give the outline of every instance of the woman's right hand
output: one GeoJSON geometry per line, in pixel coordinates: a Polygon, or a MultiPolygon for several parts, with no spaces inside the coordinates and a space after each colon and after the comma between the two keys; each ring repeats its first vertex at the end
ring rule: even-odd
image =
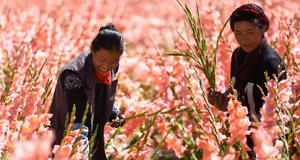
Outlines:
{"type": "Polygon", "coordinates": [[[216,105],[216,103],[219,107],[223,105],[224,101],[224,99],[225,99],[223,95],[220,91],[214,90],[212,88],[208,88],[207,91],[208,92],[207,95],[208,102],[212,105],[216,105]]]}
{"type": "Polygon", "coordinates": [[[113,119],[110,125],[112,127],[119,128],[117,127],[122,127],[126,122],[126,120],[124,119],[113,119]]]}

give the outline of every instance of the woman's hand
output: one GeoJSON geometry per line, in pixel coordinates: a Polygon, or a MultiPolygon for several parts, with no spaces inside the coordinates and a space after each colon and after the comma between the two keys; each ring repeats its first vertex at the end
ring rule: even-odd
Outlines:
{"type": "Polygon", "coordinates": [[[121,114],[120,115],[118,111],[114,110],[113,110],[109,119],[109,122],[111,122],[110,125],[112,127],[116,127],[114,128],[121,127],[126,123],[126,121],[122,115],[121,114]]]}
{"type": "Polygon", "coordinates": [[[225,98],[224,98],[223,94],[219,91],[214,90],[210,88],[208,88],[207,91],[208,91],[207,96],[208,102],[212,105],[216,105],[216,103],[219,107],[223,105],[224,101],[225,98]]]}
{"type": "Polygon", "coordinates": [[[251,113],[249,117],[250,122],[260,122],[261,120],[262,115],[260,114],[251,113]]]}
{"type": "Polygon", "coordinates": [[[127,122],[123,119],[120,119],[116,118],[118,119],[113,119],[110,125],[112,127],[116,127],[114,128],[121,127],[127,122]]]}
{"type": "Polygon", "coordinates": [[[260,114],[256,114],[252,113],[251,115],[250,113],[249,119],[251,123],[251,127],[257,129],[259,127],[259,123],[257,123],[261,121],[261,115],[260,114]]]}
{"type": "Polygon", "coordinates": [[[122,127],[126,122],[127,121],[123,118],[124,117],[117,112],[116,111],[112,111],[112,113],[110,117],[110,123],[111,121],[110,126],[112,127],[119,128],[117,127],[122,127]]]}

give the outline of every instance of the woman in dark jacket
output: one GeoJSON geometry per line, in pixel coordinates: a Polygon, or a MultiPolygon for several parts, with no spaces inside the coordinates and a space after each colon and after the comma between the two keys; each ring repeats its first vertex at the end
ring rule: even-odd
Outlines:
{"type": "Polygon", "coordinates": [[[65,128],[64,124],[66,120],[66,114],[71,112],[74,104],[76,108],[76,118],[72,129],[78,128],[81,124],[83,115],[85,111],[87,103],[89,103],[89,109],[84,126],[89,130],[80,136],[83,139],[90,139],[93,134],[96,127],[98,124],[98,129],[97,136],[94,143],[93,159],[103,160],[107,159],[105,151],[104,138],[104,127],[107,121],[113,121],[112,125],[115,127],[122,126],[125,122],[114,106],[115,93],[118,80],[114,79],[119,67],[120,58],[124,50],[124,41],[120,32],[116,30],[114,24],[110,23],[109,24],[100,28],[99,32],[91,44],[91,50],[82,53],[66,65],[60,72],[54,94],[50,112],[54,115],[51,119],[51,127],[55,130],[56,138],[54,144],[58,146],[61,142],[65,128]],[[120,119],[120,121],[115,121],[115,119],[120,119]]]}
{"type": "MultiPolygon", "coordinates": [[[[238,94],[238,99],[242,104],[248,108],[250,121],[253,121],[253,116],[259,120],[261,116],[260,111],[264,102],[262,98],[262,94],[258,86],[262,88],[265,95],[267,94],[267,90],[265,86],[266,79],[264,74],[266,71],[269,78],[273,78],[273,74],[277,76],[285,67],[280,68],[282,60],[278,54],[268,43],[264,33],[269,29],[269,21],[263,10],[255,4],[245,4],[235,10],[231,15],[230,24],[231,29],[234,33],[235,38],[240,46],[234,50],[231,62],[231,77],[234,83],[234,87],[238,94]]],[[[220,110],[226,111],[229,99],[228,99],[227,95],[233,91],[230,88],[223,94],[219,91],[208,89],[207,97],[210,104],[218,104],[220,110]]],[[[248,137],[248,144],[251,149],[253,146],[252,141],[248,137]]],[[[285,73],[279,77],[279,80],[287,78],[285,73]]]]}

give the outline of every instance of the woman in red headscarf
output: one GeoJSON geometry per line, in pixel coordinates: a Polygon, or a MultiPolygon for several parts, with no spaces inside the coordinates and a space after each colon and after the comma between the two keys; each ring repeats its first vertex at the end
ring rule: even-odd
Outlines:
{"type": "MultiPolygon", "coordinates": [[[[234,88],[238,94],[238,99],[242,104],[248,108],[250,121],[253,121],[254,117],[255,117],[259,120],[261,116],[259,112],[264,102],[262,98],[262,94],[258,86],[260,86],[263,90],[264,94],[267,94],[267,90],[265,86],[266,79],[263,73],[267,72],[269,78],[273,78],[273,75],[278,76],[281,71],[285,69],[284,66],[280,68],[282,60],[278,54],[269,44],[264,34],[269,29],[269,21],[263,10],[257,4],[245,4],[238,8],[232,13],[230,21],[230,27],[234,34],[236,40],[240,46],[235,49],[232,56],[231,65],[231,77],[234,83],[234,88]]],[[[218,104],[220,110],[226,111],[229,99],[227,95],[233,91],[229,88],[226,92],[222,93],[219,91],[213,90],[209,88],[207,96],[210,104],[218,104]]],[[[253,146],[251,139],[248,137],[248,145],[251,149],[253,146]]],[[[284,73],[277,79],[281,80],[286,78],[286,74],[284,73]]]]}

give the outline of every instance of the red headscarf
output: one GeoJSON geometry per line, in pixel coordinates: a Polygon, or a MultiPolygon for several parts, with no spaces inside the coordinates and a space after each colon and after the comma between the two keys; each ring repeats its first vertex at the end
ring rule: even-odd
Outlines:
{"type": "MultiPolygon", "coordinates": [[[[251,3],[252,4],[246,4],[241,6],[234,11],[231,16],[231,19],[235,19],[237,17],[241,17],[247,15],[247,16],[251,15],[253,16],[261,22],[262,24],[266,26],[266,30],[268,30],[269,26],[269,21],[268,17],[267,17],[262,9],[262,8],[255,4],[251,3]]],[[[232,31],[233,30],[233,26],[231,26],[232,31]]]]}

